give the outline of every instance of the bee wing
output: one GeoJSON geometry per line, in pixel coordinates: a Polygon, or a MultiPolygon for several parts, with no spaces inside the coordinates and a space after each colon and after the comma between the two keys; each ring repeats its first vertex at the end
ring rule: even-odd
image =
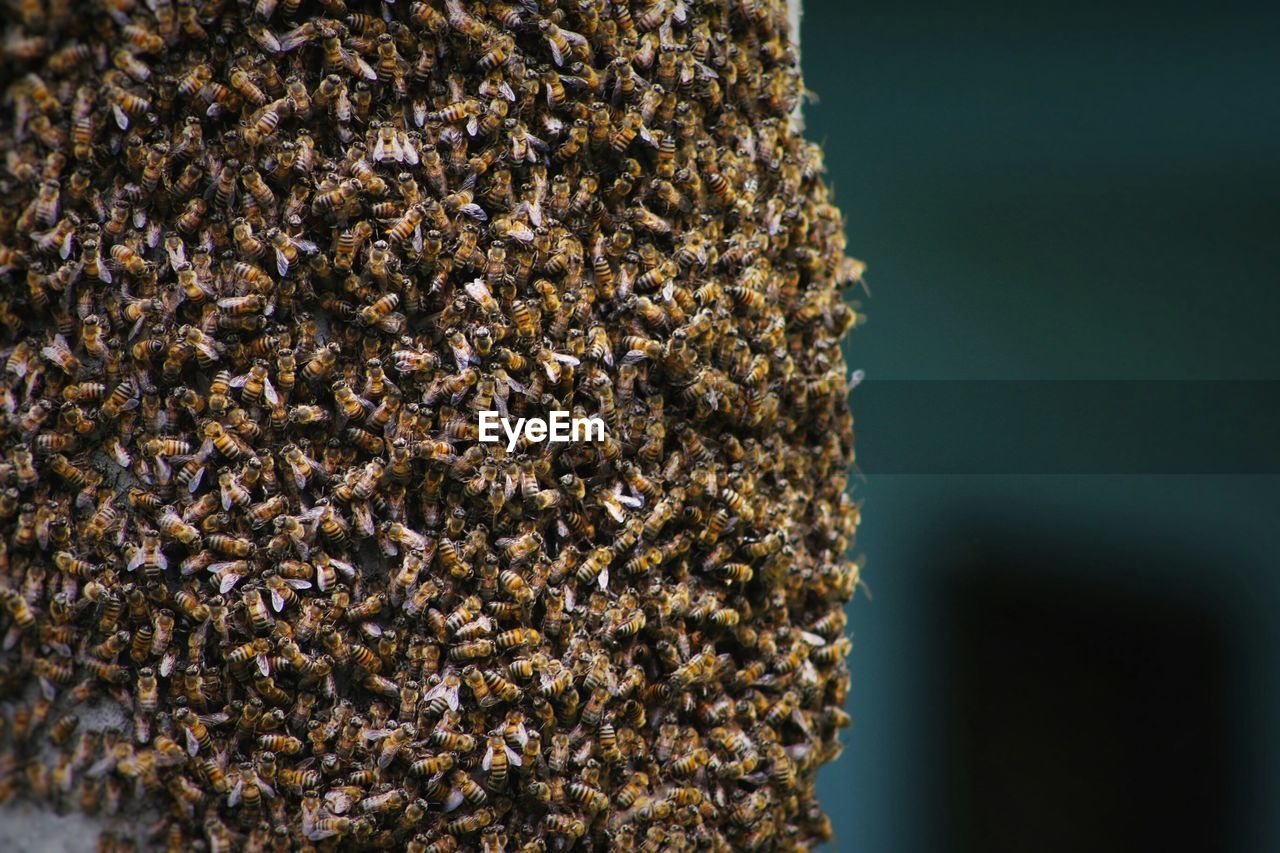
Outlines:
{"type": "Polygon", "coordinates": [[[270,798],[276,798],[277,796],[275,789],[259,777],[257,779],[258,786],[264,795],[270,798]]]}
{"type": "Polygon", "coordinates": [[[366,79],[372,82],[376,82],[378,78],[374,69],[362,58],[357,55],[354,56],[356,69],[354,73],[358,73],[366,79]]]}
{"type": "Polygon", "coordinates": [[[264,26],[260,25],[253,25],[248,28],[249,35],[265,50],[272,53],[276,53],[282,51],[282,44],[272,32],[264,26]]]}
{"type": "MultiPolygon", "coordinates": [[[[533,150],[546,154],[550,149],[549,145],[541,138],[533,134],[526,132],[524,135],[525,140],[533,150]]],[[[532,162],[536,162],[536,158],[532,152],[525,158],[532,162]]]]}
{"type": "Polygon", "coordinates": [[[257,655],[257,667],[262,676],[266,677],[270,675],[270,662],[266,655],[261,655],[257,655]]]}
{"type": "Polygon", "coordinates": [[[283,251],[277,248],[276,251],[277,267],[278,271],[281,276],[286,276],[290,267],[290,263],[287,257],[283,251]]]}
{"type": "Polygon", "coordinates": [[[508,376],[506,383],[511,389],[526,396],[530,397],[534,396],[531,390],[519,382],[509,377],[508,376]]]}
{"type": "Polygon", "coordinates": [[[319,250],[318,245],[312,241],[294,236],[291,240],[294,246],[300,250],[308,254],[316,254],[319,250]]]}
{"type": "Polygon", "coordinates": [[[597,581],[601,590],[603,591],[607,591],[609,578],[609,570],[607,566],[605,566],[597,577],[597,581]]]}
{"type": "Polygon", "coordinates": [[[295,589],[309,589],[312,587],[312,583],[306,580],[290,578],[285,580],[286,584],[295,589]]]}
{"type": "Polygon", "coordinates": [[[547,42],[554,61],[557,66],[564,66],[564,57],[554,41],[548,37],[547,42]]]}
{"type": "Polygon", "coordinates": [[[128,116],[119,104],[112,104],[112,114],[120,130],[128,130],[130,122],[128,116]]]}
{"type": "Polygon", "coordinates": [[[489,217],[482,207],[475,203],[470,203],[462,206],[461,211],[471,217],[480,221],[487,221],[489,217]]]}
{"type": "Polygon", "coordinates": [[[490,769],[494,752],[493,746],[489,746],[484,755],[481,764],[482,770],[487,771],[490,769]]]}
{"type": "Polygon", "coordinates": [[[508,745],[504,742],[503,747],[511,764],[518,766],[522,766],[523,760],[521,755],[515,751],[508,745]]]}
{"type": "Polygon", "coordinates": [[[304,524],[313,523],[321,517],[324,513],[324,507],[312,507],[304,511],[301,515],[297,516],[298,521],[304,524]]]}
{"type": "Polygon", "coordinates": [[[356,572],[355,568],[351,563],[335,558],[329,558],[332,565],[349,580],[354,579],[356,572]]]}
{"type": "Polygon", "coordinates": [[[135,547],[133,552],[127,564],[127,570],[131,572],[136,571],[145,561],[146,557],[145,553],[141,547],[135,547]]]}
{"type": "Polygon", "coordinates": [[[187,750],[189,755],[196,756],[199,751],[199,742],[190,728],[185,728],[184,730],[187,750]]]}
{"type": "Polygon", "coordinates": [[[98,778],[113,770],[117,763],[117,760],[114,752],[109,752],[87,769],[86,775],[91,778],[98,778]]]}
{"type": "Polygon", "coordinates": [[[220,576],[219,590],[220,594],[225,594],[233,589],[242,576],[233,572],[227,572],[220,576]]]}
{"type": "Polygon", "coordinates": [[[188,491],[193,494],[200,488],[200,484],[203,478],[206,469],[205,466],[201,465],[194,476],[191,479],[188,484],[188,491]]]}
{"type": "Polygon", "coordinates": [[[450,685],[443,681],[427,692],[424,698],[426,702],[430,702],[438,696],[445,696],[450,709],[455,711],[459,708],[458,688],[450,685]]]}
{"type": "Polygon", "coordinates": [[[475,300],[479,303],[484,304],[487,300],[492,299],[492,294],[486,282],[482,278],[478,278],[464,285],[464,290],[475,300]]]}
{"type": "Polygon", "coordinates": [[[279,49],[282,52],[289,52],[304,44],[312,39],[314,34],[314,30],[310,24],[303,24],[284,34],[278,39],[279,49]]]}
{"type": "MultiPolygon", "coordinates": [[[[286,603],[282,594],[279,590],[272,588],[270,591],[270,595],[273,609],[278,613],[284,609],[286,603]]],[[[263,674],[266,675],[265,671],[263,674]]]]}
{"type": "Polygon", "coordinates": [[[298,29],[301,29],[307,25],[302,23],[302,27],[298,27],[284,34],[279,40],[281,53],[288,53],[296,47],[300,47],[310,41],[311,36],[298,32],[298,29]]]}
{"type": "Polygon", "coordinates": [[[239,778],[229,793],[227,802],[229,807],[235,807],[241,800],[241,796],[244,785],[244,780],[239,778]]]}
{"type": "Polygon", "coordinates": [[[465,801],[465,797],[461,790],[455,789],[451,790],[444,803],[444,812],[447,813],[454,811],[465,801]]]}
{"type": "Polygon", "coordinates": [[[478,117],[473,116],[468,119],[466,126],[469,136],[476,136],[479,130],[478,117]]]}
{"type": "Polygon", "coordinates": [[[166,244],[166,253],[171,269],[176,271],[186,263],[185,252],[185,246],[180,242],[172,246],[166,244]]]}
{"type": "Polygon", "coordinates": [[[263,385],[263,395],[269,404],[277,406],[280,402],[280,398],[276,390],[269,380],[264,378],[263,385]]]}
{"type": "Polygon", "coordinates": [[[354,802],[354,799],[349,791],[345,790],[331,790],[325,794],[325,801],[331,811],[337,814],[342,814],[348,811],[354,802]]]}
{"type": "Polygon", "coordinates": [[[382,330],[391,334],[397,334],[402,330],[406,321],[405,315],[398,312],[392,312],[385,317],[378,321],[376,325],[382,330]]]}

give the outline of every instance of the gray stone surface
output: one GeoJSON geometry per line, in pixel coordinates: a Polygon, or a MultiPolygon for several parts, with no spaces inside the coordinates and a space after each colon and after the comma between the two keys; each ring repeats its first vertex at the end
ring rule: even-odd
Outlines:
{"type": "Polygon", "coordinates": [[[78,853],[95,850],[98,836],[104,824],[101,820],[73,810],[62,816],[27,801],[11,802],[0,808],[0,849],[9,853],[78,853]]]}

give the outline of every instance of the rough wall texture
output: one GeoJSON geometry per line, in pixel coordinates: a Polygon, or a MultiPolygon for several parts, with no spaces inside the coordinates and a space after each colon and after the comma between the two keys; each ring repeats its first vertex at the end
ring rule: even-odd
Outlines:
{"type": "Polygon", "coordinates": [[[822,183],[820,152],[800,138],[793,119],[801,88],[783,2],[721,3],[178,3],[113,0],[88,9],[24,3],[4,40],[6,167],[0,214],[4,363],[0,692],[8,699],[3,797],[104,815],[116,838],[146,845],[373,847],[795,847],[828,833],[811,785],[818,765],[836,756],[847,680],[842,608],[858,577],[845,555],[857,518],[842,489],[853,445],[839,337],[855,320],[838,289],[859,279],[822,183]],[[602,442],[482,444],[476,422],[486,409],[525,418],[560,410],[605,421],[602,442]],[[123,715],[104,730],[85,709],[104,700],[123,715]]]}

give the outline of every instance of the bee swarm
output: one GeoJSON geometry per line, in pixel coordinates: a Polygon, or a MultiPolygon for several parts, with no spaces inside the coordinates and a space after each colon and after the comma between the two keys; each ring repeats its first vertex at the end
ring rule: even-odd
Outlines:
{"type": "MultiPolygon", "coordinates": [[[[821,157],[791,119],[802,86],[781,0],[541,0],[362,3],[339,0],[22,0],[6,16],[0,220],[0,449],[0,699],[0,801],[15,796],[110,815],[147,801],[164,815],[142,838],[157,849],[801,849],[831,835],[813,787],[817,767],[837,756],[848,677],[843,608],[858,579],[846,556],[858,515],[844,491],[853,440],[839,340],[856,318],[839,289],[859,281],[861,265],[845,256],[841,219],[821,181],[821,157]],[[603,442],[480,444],[476,415],[488,409],[523,418],[561,410],[607,422],[603,442]],[[120,703],[132,724],[98,732],[79,727],[77,708],[104,697],[120,703]]],[[[103,849],[131,844],[108,831],[103,849]]]]}

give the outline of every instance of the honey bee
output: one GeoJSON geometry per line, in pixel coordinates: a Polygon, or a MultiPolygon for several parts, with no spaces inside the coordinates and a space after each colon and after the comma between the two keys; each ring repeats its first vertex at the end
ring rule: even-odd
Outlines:
{"type": "Polygon", "coordinates": [[[492,640],[483,639],[462,643],[451,648],[448,654],[451,660],[462,662],[477,660],[492,656],[495,650],[495,645],[492,640]]]}
{"type": "Polygon", "coordinates": [[[529,645],[537,645],[542,641],[538,632],[529,628],[519,628],[500,633],[493,639],[499,649],[508,650],[529,645]]]}
{"type": "Polygon", "coordinates": [[[324,380],[331,374],[341,349],[337,343],[331,343],[318,349],[312,354],[303,368],[302,374],[304,379],[314,382],[324,380]]]}
{"type": "Polygon", "coordinates": [[[291,266],[297,264],[300,253],[315,254],[318,250],[318,245],[308,240],[290,235],[280,229],[274,228],[267,231],[265,236],[275,251],[277,262],[277,270],[282,277],[287,275],[291,266]]]}
{"type": "Polygon", "coordinates": [[[77,21],[66,1],[22,2],[5,53],[26,63],[10,90],[19,133],[7,143],[10,201],[0,203],[0,270],[22,291],[0,317],[11,332],[0,355],[0,418],[8,424],[0,513],[12,526],[0,552],[0,596],[8,649],[22,658],[8,686],[33,696],[0,721],[10,747],[43,730],[60,756],[0,775],[0,796],[61,797],[106,812],[123,811],[131,784],[165,809],[168,846],[232,850],[344,845],[433,850],[561,847],[607,835],[620,848],[813,846],[830,833],[811,790],[815,768],[838,755],[850,644],[841,607],[859,582],[860,564],[845,559],[859,510],[843,493],[853,439],[839,335],[862,319],[839,292],[864,280],[865,265],[845,257],[840,215],[826,197],[818,148],[802,140],[789,113],[803,91],[778,4],[627,4],[419,3],[378,16],[332,0],[205,4],[109,0],[107,29],[77,21]],[[523,439],[513,453],[477,442],[476,411],[518,418],[560,408],[607,421],[606,440],[548,447],[523,439]],[[134,734],[79,735],[72,717],[103,686],[133,708],[134,734]],[[730,803],[718,788],[742,781],[749,790],[730,803]]]}
{"type": "Polygon", "coordinates": [[[548,832],[555,835],[564,835],[571,839],[581,838],[586,832],[586,825],[582,819],[560,814],[549,814],[544,818],[543,825],[548,832]]]}
{"type": "Polygon", "coordinates": [[[250,623],[254,631],[261,635],[269,633],[274,621],[258,589],[248,589],[242,595],[241,600],[250,623]]]}
{"type": "Polygon", "coordinates": [[[417,731],[414,725],[406,723],[391,730],[380,732],[381,740],[377,760],[378,767],[384,769],[393,763],[399,754],[404,751],[409,743],[416,738],[417,731]]]}
{"type": "Polygon", "coordinates": [[[272,751],[278,754],[287,756],[299,754],[303,748],[303,743],[298,738],[287,735],[277,734],[263,734],[258,739],[259,748],[272,751]]]}

